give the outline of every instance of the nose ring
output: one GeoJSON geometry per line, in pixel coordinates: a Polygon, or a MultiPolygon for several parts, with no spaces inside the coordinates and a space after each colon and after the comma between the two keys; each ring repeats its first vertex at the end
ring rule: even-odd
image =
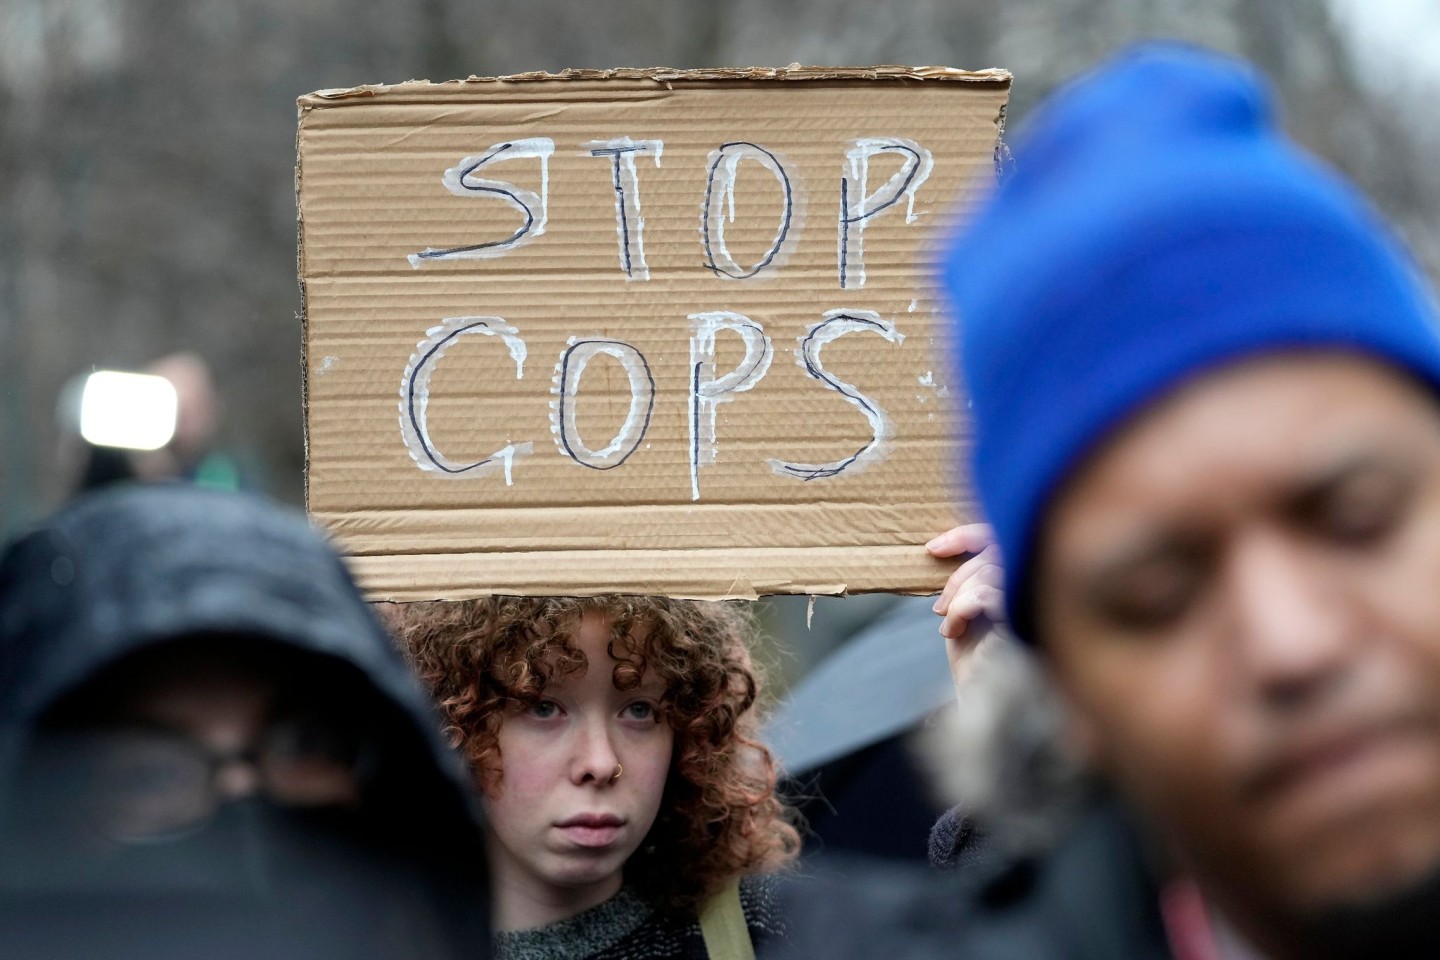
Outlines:
{"type": "Polygon", "coordinates": [[[617,763],[615,770],[609,780],[610,783],[614,783],[619,780],[623,773],[623,764],[617,763]]]}

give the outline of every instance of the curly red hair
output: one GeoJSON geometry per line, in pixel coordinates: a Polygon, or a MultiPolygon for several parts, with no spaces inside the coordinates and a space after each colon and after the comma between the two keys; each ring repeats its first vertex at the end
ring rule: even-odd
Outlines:
{"type": "Polygon", "coordinates": [[[661,909],[692,912],[705,897],[737,874],[775,871],[793,859],[800,849],[796,812],[776,794],[777,770],[771,754],[756,738],[759,679],[746,642],[755,629],[747,611],[735,604],[615,595],[589,598],[490,598],[405,604],[390,613],[407,655],[441,707],[446,735],[465,753],[483,790],[494,790],[504,775],[497,732],[511,708],[537,703],[548,682],[586,668],[586,658],[571,642],[585,613],[599,612],[611,629],[610,655],[617,660],[613,681],[620,690],[637,687],[647,671],[665,682],[660,713],[675,731],[675,748],[658,819],[625,868],[626,882],[661,909]]]}

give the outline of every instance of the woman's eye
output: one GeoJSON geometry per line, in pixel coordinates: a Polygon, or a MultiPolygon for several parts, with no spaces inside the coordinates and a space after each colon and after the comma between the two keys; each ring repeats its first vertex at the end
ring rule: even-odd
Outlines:
{"type": "Polygon", "coordinates": [[[626,719],[639,720],[657,720],[658,716],[654,705],[647,701],[636,701],[627,705],[621,713],[626,719]]]}
{"type": "Polygon", "coordinates": [[[533,717],[540,719],[549,719],[558,716],[561,712],[559,706],[554,701],[542,700],[532,705],[527,712],[533,717]]]}

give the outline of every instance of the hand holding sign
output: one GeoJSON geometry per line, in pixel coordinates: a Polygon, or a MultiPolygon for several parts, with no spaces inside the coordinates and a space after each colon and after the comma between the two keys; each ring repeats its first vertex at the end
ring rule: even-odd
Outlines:
{"type": "Polygon", "coordinates": [[[932,539],[925,545],[931,555],[939,558],[968,557],[951,575],[933,606],[934,612],[943,618],[939,633],[946,639],[947,657],[958,689],[968,673],[970,656],[992,626],[1006,623],[1003,566],[993,531],[988,524],[976,523],[958,526],[932,539]]]}

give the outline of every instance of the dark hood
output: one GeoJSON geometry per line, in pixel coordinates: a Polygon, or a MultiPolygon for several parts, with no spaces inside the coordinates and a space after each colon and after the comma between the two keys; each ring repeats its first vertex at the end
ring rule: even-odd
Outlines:
{"type": "MultiPolygon", "coordinates": [[[[188,486],[167,484],[124,488],[95,494],[64,508],[37,529],[11,544],[0,558],[0,726],[22,736],[64,694],[129,654],[188,635],[235,634],[263,637],[290,648],[330,657],[354,667],[413,724],[436,768],[466,805],[470,803],[466,774],[454,752],[441,740],[431,705],[336,555],[300,514],[250,495],[212,492],[188,486]]],[[[11,750],[0,751],[0,779],[16,758],[11,750]]]]}
{"type": "MultiPolygon", "coordinates": [[[[398,892],[439,906],[447,942],[464,945],[488,942],[484,845],[479,809],[461,760],[440,738],[438,717],[389,637],[362,598],[339,557],[309,525],[302,514],[251,496],[165,484],[108,489],[72,503],[0,554],[0,824],[17,823],[38,808],[12,794],[51,709],[72,693],[84,698],[88,683],[135,654],[169,643],[251,642],[300,654],[307,684],[361,689],[366,719],[387,745],[377,765],[375,800],[366,800],[370,824],[354,835],[367,844],[382,834],[395,863],[423,872],[359,877],[330,861],[320,861],[315,900],[373,916],[381,915],[398,892]],[[444,896],[424,895],[412,876],[444,896]]],[[[303,903],[310,891],[301,889],[289,914],[310,918],[317,944],[341,956],[408,956],[371,943],[349,944],[326,931],[349,927],[352,938],[369,936],[366,925],[331,923],[303,903]]],[[[285,823],[252,835],[290,839],[274,847],[278,857],[314,847],[317,835],[300,812],[280,811],[285,823]]],[[[134,942],[176,948],[175,923],[216,915],[187,909],[158,914],[152,902],[144,915],[158,934],[134,942]]],[[[18,931],[37,935],[37,956],[50,949],[65,926],[34,919],[45,914],[21,910],[18,931]]],[[[106,924],[135,914],[109,895],[83,934],[106,944],[106,924]]],[[[210,930],[210,941],[245,951],[248,936],[218,937],[210,930]]],[[[76,900],[43,901],[70,918],[76,900]]],[[[411,944],[421,957],[447,955],[411,944]]],[[[154,956],[138,948],[118,955],[154,956]]],[[[224,859],[195,860],[202,868],[224,859]]]]}

